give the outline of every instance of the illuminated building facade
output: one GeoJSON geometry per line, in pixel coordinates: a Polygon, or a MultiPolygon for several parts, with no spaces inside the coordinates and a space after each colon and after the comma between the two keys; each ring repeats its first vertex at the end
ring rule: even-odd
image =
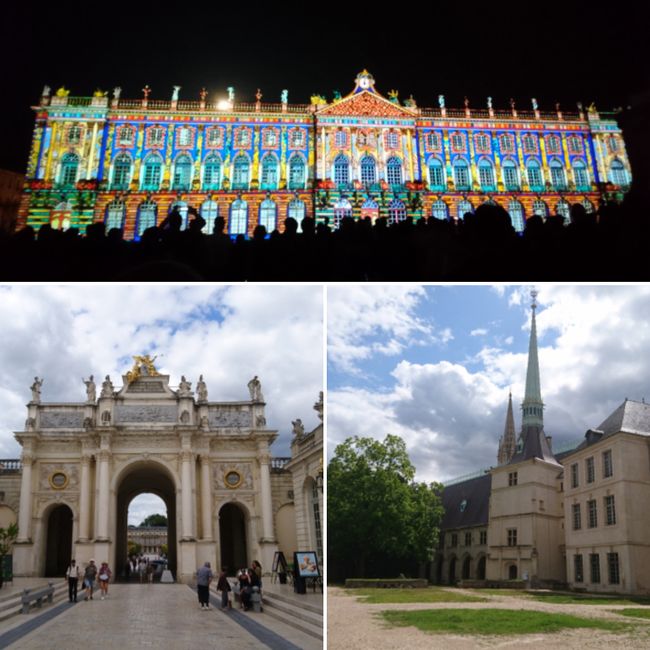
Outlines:
{"type": "Polygon", "coordinates": [[[307,215],[337,228],[342,217],[385,217],[390,222],[423,217],[460,218],[488,200],[506,207],[517,231],[523,230],[526,217],[558,213],[568,218],[570,203],[583,203],[590,211],[604,195],[621,195],[631,184],[631,172],[621,131],[614,120],[602,118],[594,107],[578,113],[541,112],[534,98],[532,111],[519,111],[511,100],[509,111],[493,109],[491,97],[485,110],[470,108],[467,99],[463,109],[446,109],[443,95],[438,96],[438,108],[420,108],[412,98],[400,103],[395,91],[386,98],[376,90],[373,77],[365,71],[358,75],[353,92],[329,102],[315,95],[309,105],[289,104],[286,90],[278,104],[263,103],[260,91],[252,104],[235,102],[234,89],[228,89],[228,99],[209,103],[204,89],[198,101],[181,101],[176,86],[171,101],[150,100],[148,85],[141,100],[124,100],[118,87],[111,98],[98,91],[94,97],[70,97],[64,88],[52,96],[46,86],[36,113],[36,123],[18,225],[86,228],[92,222],[104,222],[107,228],[122,227],[126,239],[138,238],[147,227],[158,224],[177,206],[186,226],[188,205],[197,209],[206,220],[205,232],[212,232],[216,217],[224,218],[226,233],[251,235],[260,223],[269,233],[291,215],[299,222],[307,215]]]}

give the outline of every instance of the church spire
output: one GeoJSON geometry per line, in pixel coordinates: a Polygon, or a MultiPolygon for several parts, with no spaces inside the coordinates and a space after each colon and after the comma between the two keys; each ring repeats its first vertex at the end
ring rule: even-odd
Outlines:
{"type": "Polygon", "coordinates": [[[522,430],[528,425],[535,425],[543,428],[543,404],[541,394],[541,388],[538,357],[536,323],[536,318],[535,311],[537,307],[536,298],[538,294],[536,290],[531,291],[532,302],[531,306],[532,314],[531,331],[529,344],[528,361],[526,380],[525,396],[522,406],[523,415],[522,424],[522,430]]]}
{"type": "Polygon", "coordinates": [[[498,461],[499,465],[508,463],[514,454],[516,449],[516,439],[512,400],[512,395],[510,391],[504,433],[499,443],[498,461]]]}

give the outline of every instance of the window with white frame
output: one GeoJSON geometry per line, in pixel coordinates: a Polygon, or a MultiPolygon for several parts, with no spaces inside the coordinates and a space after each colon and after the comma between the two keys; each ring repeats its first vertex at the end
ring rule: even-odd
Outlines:
{"type": "Polygon", "coordinates": [[[71,153],[65,153],[61,159],[60,178],[60,185],[67,187],[71,187],[76,184],[80,160],[78,155],[71,153]]]}
{"type": "Polygon", "coordinates": [[[113,167],[113,174],[111,186],[111,189],[122,190],[128,189],[130,181],[132,160],[130,156],[124,152],[116,156],[113,167]]]}
{"type": "Polygon", "coordinates": [[[360,162],[361,178],[362,183],[366,185],[373,185],[376,181],[376,163],[374,158],[366,155],[362,158],[360,162]]]}
{"type": "Polygon", "coordinates": [[[187,202],[183,201],[176,201],[170,206],[169,213],[170,214],[175,211],[180,215],[181,219],[181,229],[183,230],[187,229],[188,221],[188,206],[187,202]]]}
{"type": "Polygon", "coordinates": [[[177,134],[177,141],[179,146],[191,146],[192,142],[192,130],[188,127],[179,127],[177,134]]]}
{"type": "Polygon", "coordinates": [[[305,163],[303,159],[300,155],[296,154],[291,157],[289,164],[289,190],[297,190],[304,189],[305,185],[305,163]]]}
{"type": "Polygon", "coordinates": [[[159,126],[155,126],[149,129],[148,134],[149,145],[152,146],[158,145],[159,146],[164,143],[165,129],[159,126]]]}
{"type": "Polygon", "coordinates": [[[441,150],[441,144],[440,137],[439,133],[435,132],[428,132],[426,136],[427,147],[431,150],[436,151],[441,150]]]}
{"type": "Polygon", "coordinates": [[[508,211],[513,227],[516,232],[520,233],[524,231],[525,223],[524,209],[522,203],[516,200],[511,200],[508,205],[508,211]]]}
{"type": "Polygon", "coordinates": [[[503,172],[504,183],[507,190],[511,191],[520,189],[518,170],[516,164],[512,160],[508,159],[504,161],[502,166],[503,172]]]}
{"type": "Polygon", "coordinates": [[[119,132],[119,136],[118,141],[119,145],[131,145],[134,137],[135,131],[133,127],[127,125],[122,127],[119,132]]]}
{"type": "Polygon", "coordinates": [[[552,159],[549,165],[551,174],[551,181],[553,186],[556,191],[563,191],[567,189],[566,182],[566,177],[564,168],[561,162],[556,159],[552,159]]]}
{"type": "Polygon", "coordinates": [[[250,164],[248,158],[244,155],[238,155],[235,159],[233,166],[233,180],[232,185],[234,189],[244,190],[248,189],[250,164]]]}
{"type": "Polygon", "coordinates": [[[217,190],[220,188],[221,180],[221,159],[216,155],[210,155],[204,160],[203,190],[217,190]]]}
{"type": "Polygon", "coordinates": [[[346,131],[340,130],[335,133],[335,146],[338,148],[345,148],[347,144],[347,136],[346,131]]]}
{"type": "Polygon", "coordinates": [[[616,159],[610,164],[610,180],[613,184],[621,186],[627,186],[629,182],[627,172],[623,164],[620,160],[616,159]]]}
{"type": "Polygon", "coordinates": [[[524,154],[534,154],[538,153],[538,141],[537,137],[532,134],[527,133],[522,136],[522,146],[524,154]]]}
{"type": "Polygon", "coordinates": [[[106,211],[105,225],[106,231],[113,229],[121,229],[123,228],[126,211],[126,205],[121,201],[114,201],[108,204],[106,211]]]}
{"type": "Polygon", "coordinates": [[[292,218],[297,221],[298,227],[298,232],[302,232],[301,222],[305,218],[306,214],[306,207],[304,202],[298,199],[294,199],[289,203],[287,211],[287,216],[292,218]]]}
{"type": "Polygon", "coordinates": [[[399,200],[395,199],[389,204],[389,223],[391,224],[400,222],[405,220],[407,216],[406,208],[403,202],[399,200]]]}
{"type": "Polygon", "coordinates": [[[428,165],[429,175],[429,183],[431,188],[439,189],[443,189],[445,184],[443,165],[439,159],[435,158],[431,158],[428,165]]]}
{"type": "Polygon", "coordinates": [[[141,236],[146,229],[156,225],[157,215],[157,204],[154,202],[145,202],[140,205],[138,212],[137,225],[137,235],[141,236]]]}
{"type": "Polygon", "coordinates": [[[189,191],[191,187],[192,167],[192,160],[188,155],[182,154],[177,157],[174,167],[174,175],[172,189],[176,190],[189,191]]]}
{"type": "Polygon", "coordinates": [[[579,160],[575,160],[573,164],[573,169],[574,181],[578,189],[589,189],[590,185],[590,181],[589,176],[586,165],[583,161],[579,160]]]}
{"type": "Polygon", "coordinates": [[[469,170],[467,162],[461,158],[454,162],[453,168],[456,190],[466,190],[470,189],[469,170]]]}
{"type": "Polygon", "coordinates": [[[478,168],[480,187],[485,191],[494,189],[494,170],[491,162],[486,159],[482,159],[479,163],[478,168]]]}
{"type": "Polygon", "coordinates": [[[566,200],[562,199],[556,205],[556,214],[562,217],[566,226],[570,221],[570,205],[566,200]]]}
{"type": "Polygon", "coordinates": [[[218,216],[218,205],[216,201],[211,200],[207,200],[202,203],[200,210],[201,217],[205,220],[205,224],[202,229],[202,232],[206,234],[213,234],[215,222],[218,216]]]}
{"type": "Polygon", "coordinates": [[[545,218],[548,216],[548,206],[543,200],[539,199],[533,202],[533,214],[541,216],[545,218]]]}
{"type": "Polygon", "coordinates": [[[386,147],[389,149],[399,149],[399,134],[395,131],[388,131],[386,135],[386,147]]]}
{"type": "Polygon", "coordinates": [[[259,224],[266,229],[267,233],[271,233],[276,228],[277,218],[277,205],[272,199],[267,199],[262,202],[260,207],[259,224]]]}
{"type": "Polygon", "coordinates": [[[345,199],[340,199],[334,206],[334,215],[333,226],[335,229],[339,228],[342,219],[345,218],[352,217],[352,206],[349,200],[345,199]]]}
{"type": "Polygon", "coordinates": [[[457,152],[465,152],[465,136],[460,133],[453,133],[450,138],[451,142],[452,151],[457,152]]]}
{"type": "Polygon", "coordinates": [[[268,154],[264,157],[262,162],[261,181],[261,189],[273,190],[277,189],[278,183],[278,161],[275,155],[268,154]]]}
{"type": "Polygon", "coordinates": [[[441,220],[447,220],[449,215],[448,211],[448,207],[446,203],[440,199],[432,204],[431,215],[433,218],[441,220]]]}
{"type": "Polygon", "coordinates": [[[561,152],[561,142],[559,137],[555,135],[551,135],[547,137],[547,152],[551,154],[557,154],[561,152]]]}
{"type": "Polygon", "coordinates": [[[230,213],[229,228],[230,235],[247,234],[248,208],[247,203],[241,199],[237,199],[232,204],[230,213]]]}
{"type": "Polygon", "coordinates": [[[526,167],[528,179],[528,183],[532,191],[537,191],[543,189],[543,179],[539,162],[533,159],[528,162],[526,167]]]}
{"type": "Polygon", "coordinates": [[[499,136],[499,146],[501,154],[511,154],[515,152],[514,138],[511,134],[505,133],[499,136]]]}
{"type": "Polygon", "coordinates": [[[334,160],[334,180],[337,186],[349,184],[350,172],[348,159],[345,155],[341,154],[334,160]]]}
{"type": "Polygon", "coordinates": [[[474,210],[472,204],[468,200],[462,199],[464,200],[459,201],[457,205],[457,219],[463,219],[467,213],[473,214],[474,210]]]}
{"type": "Polygon", "coordinates": [[[475,135],[475,144],[477,153],[490,153],[490,137],[486,134],[480,133],[475,135]]]}
{"type": "Polygon", "coordinates": [[[152,154],[145,159],[144,167],[144,171],[142,175],[142,189],[155,191],[159,189],[162,171],[162,158],[157,154],[152,154]]]}
{"type": "Polygon", "coordinates": [[[396,157],[392,157],[387,161],[386,168],[387,180],[388,184],[393,186],[402,184],[402,164],[400,159],[396,157]]]}

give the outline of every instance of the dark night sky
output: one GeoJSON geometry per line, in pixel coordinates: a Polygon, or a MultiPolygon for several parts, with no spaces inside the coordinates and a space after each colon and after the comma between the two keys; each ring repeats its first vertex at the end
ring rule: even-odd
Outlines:
{"type": "Polygon", "coordinates": [[[8,7],[0,41],[1,69],[0,167],[24,172],[34,123],[30,106],[37,101],[44,83],[55,89],[64,83],[73,95],[89,96],[98,87],[107,91],[120,84],[123,98],[139,98],[145,82],[152,86],[152,99],[170,99],[173,84],[182,86],[180,99],[195,99],[204,84],[211,94],[225,94],[226,86],[235,86],[238,100],[253,101],[256,88],[261,87],[265,101],[278,101],[282,88],[289,89],[289,102],[306,103],[314,92],[330,97],[335,89],[347,95],[358,72],[365,67],[374,75],[380,92],[398,89],[403,100],[412,93],[421,106],[436,106],[438,93],[445,94],[448,107],[461,106],[465,94],[475,107],[484,107],[487,94],[493,96],[495,107],[505,107],[512,96],[521,108],[530,108],[530,97],[536,96],[542,109],[550,109],[558,99],[566,110],[575,110],[575,101],[596,102],[601,111],[626,104],[632,95],[650,90],[647,24],[639,1],[634,9],[619,1],[606,10],[581,2],[582,9],[566,1],[560,9],[544,2],[528,3],[530,15],[521,14],[523,3],[510,10],[505,3],[487,2],[479,12],[468,3],[455,2],[452,9],[431,3],[394,3],[395,11],[340,2],[283,2],[280,10],[270,4],[239,2],[237,11],[222,4],[178,3],[181,10],[176,14],[164,4],[110,3],[92,5],[64,1],[41,9],[8,7]]]}

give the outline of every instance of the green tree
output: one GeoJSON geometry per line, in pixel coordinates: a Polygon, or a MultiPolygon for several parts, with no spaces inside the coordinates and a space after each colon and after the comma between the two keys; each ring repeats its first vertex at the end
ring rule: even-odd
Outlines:
{"type": "Polygon", "coordinates": [[[389,565],[392,559],[417,563],[431,561],[436,544],[443,512],[440,497],[441,485],[415,482],[415,469],[410,461],[404,441],[396,435],[387,435],[383,442],[370,438],[353,437],[346,440],[336,448],[334,457],[329,465],[327,478],[329,566],[338,575],[363,577],[373,572],[368,563],[372,563],[376,571],[389,565]]]}
{"type": "Polygon", "coordinates": [[[152,514],[147,517],[141,522],[140,526],[168,526],[168,521],[166,516],[161,514],[152,514]]]}
{"type": "Polygon", "coordinates": [[[10,554],[13,545],[18,535],[18,527],[16,523],[12,523],[6,528],[0,527],[0,588],[4,581],[4,558],[10,554]]]}
{"type": "Polygon", "coordinates": [[[129,557],[135,555],[140,555],[142,548],[141,544],[128,540],[127,545],[127,550],[129,557]]]}

